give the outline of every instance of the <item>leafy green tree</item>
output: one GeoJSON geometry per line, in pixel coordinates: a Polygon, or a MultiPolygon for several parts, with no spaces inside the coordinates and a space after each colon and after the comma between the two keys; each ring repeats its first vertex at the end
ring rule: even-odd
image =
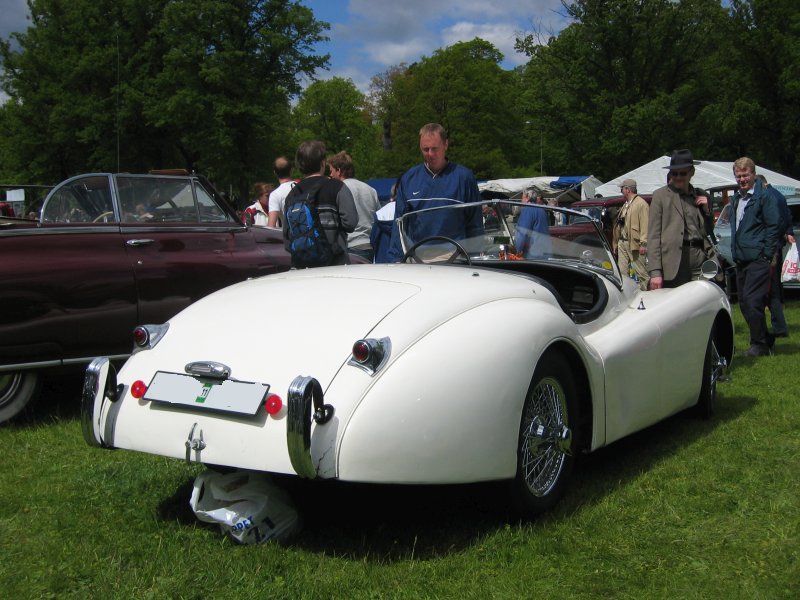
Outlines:
{"type": "Polygon", "coordinates": [[[0,156],[13,155],[19,177],[52,182],[86,170],[140,170],[152,168],[183,167],[204,172],[221,187],[245,195],[251,181],[264,178],[275,155],[285,151],[290,142],[290,97],[300,91],[299,78],[327,65],[328,56],[312,52],[328,24],[314,20],[312,11],[293,0],[30,0],[32,27],[17,36],[20,51],[12,51],[7,41],[0,44],[0,59],[5,70],[1,84],[11,99],[0,110],[0,124],[8,136],[0,140],[0,156]]]}
{"type": "Polygon", "coordinates": [[[550,172],[583,172],[589,167],[601,178],[611,177],[679,147],[690,147],[699,155],[707,148],[705,141],[712,133],[696,128],[696,117],[712,100],[723,73],[718,56],[728,48],[724,35],[725,13],[718,0],[579,0],[563,6],[574,21],[555,38],[550,38],[545,45],[535,33],[517,40],[517,46],[532,58],[524,72],[525,95],[521,100],[535,128],[544,132],[546,161],[550,172]]]}
{"type": "Polygon", "coordinates": [[[439,122],[447,129],[450,139],[449,157],[472,169],[479,178],[508,176],[512,165],[518,164],[519,150],[524,142],[518,134],[521,129],[522,115],[516,110],[515,81],[513,74],[501,68],[502,54],[489,42],[477,38],[469,42],[461,42],[437,51],[430,57],[425,57],[402,72],[392,71],[373,85],[373,104],[379,107],[381,121],[390,119],[391,143],[387,165],[392,173],[401,172],[419,161],[418,130],[427,122],[439,122]]]}
{"type": "Polygon", "coordinates": [[[698,117],[714,133],[714,141],[734,157],[749,155],[759,163],[784,173],[800,176],[800,36],[800,5],[794,0],[731,0],[731,16],[726,33],[731,43],[729,51],[723,54],[723,65],[727,72],[727,80],[716,88],[713,103],[698,117]]]}
{"type": "Polygon", "coordinates": [[[371,115],[367,108],[367,100],[351,80],[338,77],[312,83],[302,94],[293,112],[293,120],[297,145],[303,140],[316,139],[323,141],[330,154],[344,150],[352,155],[357,171],[357,177],[361,179],[382,175],[382,167],[379,134],[377,127],[373,125],[371,115]]]}

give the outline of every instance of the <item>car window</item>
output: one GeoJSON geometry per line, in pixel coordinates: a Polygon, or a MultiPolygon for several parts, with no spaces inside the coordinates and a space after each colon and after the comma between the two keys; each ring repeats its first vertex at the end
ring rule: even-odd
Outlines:
{"type": "Polygon", "coordinates": [[[69,181],[55,189],[46,200],[42,210],[41,223],[79,223],[116,222],[113,206],[112,196],[108,177],[100,175],[75,178],[69,181]]]}
{"type": "Polygon", "coordinates": [[[223,222],[228,220],[228,216],[216,203],[209,193],[201,186],[198,185],[195,188],[196,191],[200,215],[200,220],[204,222],[223,222]]]}
{"type": "Polygon", "coordinates": [[[730,223],[730,217],[732,208],[732,204],[726,204],[722,209],[718,217],[716,222],[716,226],[728,226],[730,223]]]}
{"type": "Polygon", "coordinates": [[[137,222],[170,223],[224,222],[230,220],[229,216],[217,205],[210,193],[190,177],[169,177],[117,175],[117,183],[124,222],[130,223],[137,222]]]}

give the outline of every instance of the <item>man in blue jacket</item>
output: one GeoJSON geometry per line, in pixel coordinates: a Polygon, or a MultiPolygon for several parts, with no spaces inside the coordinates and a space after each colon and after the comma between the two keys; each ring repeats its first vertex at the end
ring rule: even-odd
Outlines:
{"type": "MultiPolygon", "coordinates": [[[[395,203],[395,218],[401,217],[406,213],[422,209],[452,204],[478,202],[481,198],[474,175],[468,168],[449,161],[446,155],[449,143],[446,132],[440,124],[430,123],[422,127],[419,133],[419,145],[424,161],[403,174],[399,181],[395,203]]],[[[416,241],[434,235],[445,236],[457,241],[483,234],[482,212],[477,206],[474,210],[467,210],[449,214],[433,214],[421,219],[418,227],[425,227],[416,231],[416,241]]],[[[388,256],[389,262],[397,262],[403,258],[399,229],[395,221],[388,256]]]]}
{"type": "Polygon", "coordinates": [[[753,357],[768,355],[774,343],[774,336],[766,330],[765,308],[768,303],[770,276],[770,268],[776,265],[776,251],[781,233],[781,216],[778,204],[761,182],[756,180],[755,163],[750,158],[742,157],[733,163],[733,172],[739,187],[733,198],[733,217],[731,221],[731,244],[733,260],[736,266],[737,288],[739,292],[739,305],[750,331],[750,346],[744,356],[753,357]]]}
{"type": "Polygon", "coordinates": [[[780,232],[776,248],[776,263],[771,269],[770,278],[769,301],[768,305],[772,327],[772,334],[776,337],[788,337],[788,328],[783,310],[784,298],[783,288],[781,280],[781,271],[784,243],[793,244],[795,240],[791,213],[784,195],[768,183],[762,174],[757,174],[756,178],[769,193],[778,206],[781,218],[780,232]]]}

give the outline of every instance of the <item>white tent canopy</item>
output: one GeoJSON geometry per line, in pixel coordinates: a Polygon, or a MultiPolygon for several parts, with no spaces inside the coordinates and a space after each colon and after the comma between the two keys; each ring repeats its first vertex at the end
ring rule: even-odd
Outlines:
{"type": "Polygon", "coordinates": [[[523,191],[528,188],[534,188],[545,198],[557,198],[561,204],[594,197],[596,187],[603,183],[593,176],[588,176],[581,181],[579,186],[568,188],[550,185],[559,180],[560,177],[548,176],[489,180],[479,182],[478,186],[480,191],[501,193],[514,198],[520,197],[523,191]]]}
{"type": "MultiPolygon", "coordinates": [[[[669,156],[662,156],[655,160],[620,176],[596,188],[595,193],[605,197],[621,195],[619,186],[624,179],[634,179],[637,183],[638,193],[646,195],[665,185],[670,160],[669,156]]],[[[701,161],[695,168],[695,174],[691,180],[693,186],[709,191],[736,188],[737,184],[733,176],[733,162],[701,161]]],[[[800,195],[800,181],[770,170],[757,166],[756,173],[764,176],[771,186],[775,188],[786,196],[793,196],[800,195]]]]}

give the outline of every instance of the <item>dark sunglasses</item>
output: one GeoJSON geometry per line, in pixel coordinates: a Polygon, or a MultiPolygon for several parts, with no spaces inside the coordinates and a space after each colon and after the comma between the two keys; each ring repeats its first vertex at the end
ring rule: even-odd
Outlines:
{"type": "Polygon", "coordinates": [[[670,175],[674,177],[681,177],[685,176],[689,174],[689,171],[670,171],[670,175]]]}

